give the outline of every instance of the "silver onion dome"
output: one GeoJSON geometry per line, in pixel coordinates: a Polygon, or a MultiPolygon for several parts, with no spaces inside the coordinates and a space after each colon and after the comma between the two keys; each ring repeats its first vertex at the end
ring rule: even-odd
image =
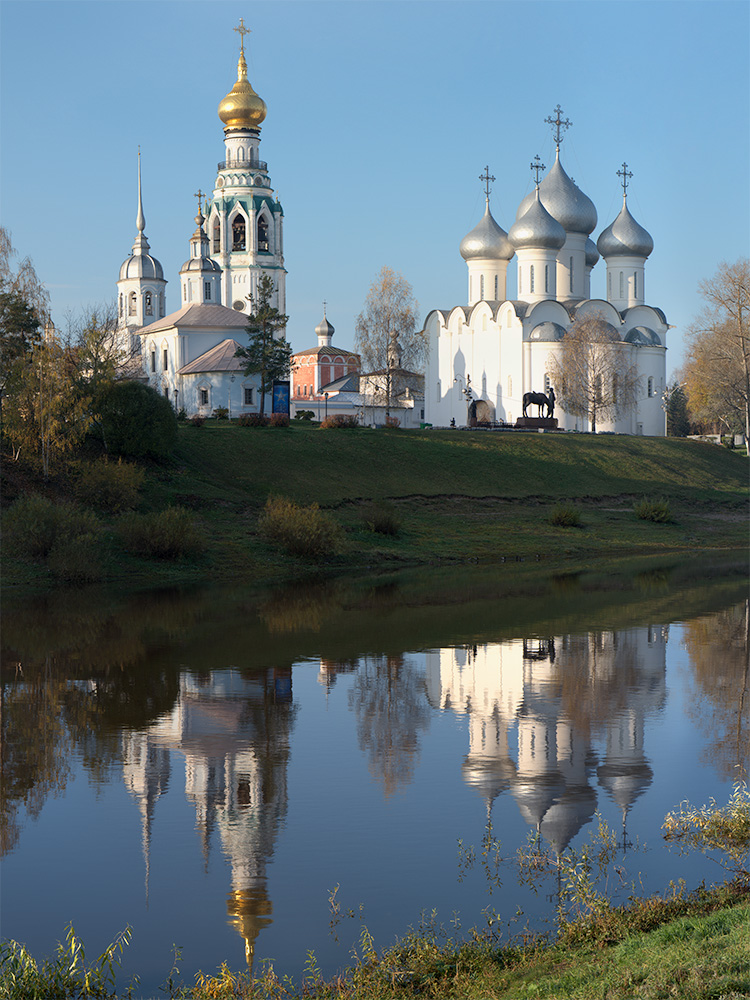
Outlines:
{"type": "MultiPolygon", "coordinates": [[[[593,203],[570,178],[560,163],[559,150],[554,165],[540,183],[539,187],[541,202],[547,210],[563,227],[566,233],[582,233],[588,235],[594,230],[597,224],[597,212],[593,203]]],[[[530,206],[534,199],[533,191],[522,200],[515,218],[520,219],[530,206]]]]}
{"type": "Polygon", "coordinates": [[[479,223],[462,240],[459,248],[461,255],[466,261],[480,259],[510,260],[514,255],[514,250],[508,238],[508,234],[495,221],[490,211],[489,202],[487,198],[485,213],[479,223]]]}
{"type": "Polygon", "coordinates": [[[324,315],[323,320],[315,327],[315,332],[318,337],[324,336],[329,338],[332,337],[335,332],[334,326],[328,321],[326,316],[324,315]]]}
{"type": "Polygon", "coordinates": [[[222,270],[221,266],[211,258],[203,257],[192,257],[185,262],[181,268],[179,273],[196,272],[220,274],[222,270]]]}
{"type": "Polygon", "coordinates": [[[516,250],[527,248],[560,250],[566,241],[566,233],[561,224],[552,217],[540,200],[539,187],[534,192],[533,200],[527,210],[512,226],[509,233],[509,241],[516,250]]]}
{"type": "Polygon", "coordinates": [[[647,231],[637,223],[628,210],[625,197],[622,208],[616,219],[600,235],[597,241],[597,247],[601,255],[606,259],[611,257],[624,256],[648,257],[654,248],[653,239],[647,231]]]}
{"type": "Polygon", "coordinates": [[[594,241],[590,237],[586,239],[585,250],[585,263],[587,267],[594,267],[600,258],[600,254],[594,241]]]}
{"type": "Polygon", "coordinates": [[[149,254],[145,253],[134,253],[123,262],[120,270],[119,279],[138,278],[163,280],[163,270],[160,262],[149,254]]]}

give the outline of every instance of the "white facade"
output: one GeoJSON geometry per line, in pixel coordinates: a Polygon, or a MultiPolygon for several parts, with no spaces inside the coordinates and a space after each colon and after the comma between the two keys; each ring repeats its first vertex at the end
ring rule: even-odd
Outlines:
{"type": "MultiPolygon", "coordinates": [[[[600,235],[596,246],[590,236],[597,222],[596,208],[565,173],[559,159],[559,127],[556,163],[533,192],[522,200],[514,225],[507,234],[490,215],[488,194],[485,216],[460,245],[468,267],[468,305],[429,312],[424,327],[429,346],[425,383],[425,419],[434,426],[462,426],[468,423],[468,405],[473,401],[478,422],[513,424],[522,414],[524,393],[548,391],[553,381],[551,375],[565,335],[572,325],[586,316],[600,318],[610,325],[627,364],[637,368],[638,383],[636,403],[621,407],[618,413],[597,416],[597,431],[664,436],[665,422],[661,403],[666,384],[666,337],[669,327],[663,311],[645,302],[645,262],[654,246],[650,236],[631,216],[627,207],[627,166],[622,174],[624,194],[622,212],[600,235]],[[606,262],[605,297],[591,299],[591,273],[600,257],[606,262]],[[506,299],[506,267],[515,253],[517,272],[517,299],[506,299]]],[[[562,430],[590,430],[587,419],[563,411],[558,387],[555,415],[562,430]]]]}

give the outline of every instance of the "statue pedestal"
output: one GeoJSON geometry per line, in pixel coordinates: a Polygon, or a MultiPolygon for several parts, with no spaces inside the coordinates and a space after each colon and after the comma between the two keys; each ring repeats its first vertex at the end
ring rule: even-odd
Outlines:
{"type": "Polygon", "coordinates": [[[536,430],[541,429],[548,430],[554,430],[558,428],[558,422],[557,418],[551,417],[519,417],[514,424],[517,429],[536,430]]]}

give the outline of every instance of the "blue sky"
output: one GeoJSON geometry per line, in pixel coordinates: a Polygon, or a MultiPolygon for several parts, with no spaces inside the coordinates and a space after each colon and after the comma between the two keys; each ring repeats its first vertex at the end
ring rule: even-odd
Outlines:
{"type": "MultiPolygon", "coordinates": [[[[496,178],[491,197],[494,217],[507,230],[532,182],[529,164],[537,153],[549,168],[555,156],[552,135],[544,120],[559,103],[573,124],[562,145],[563,166],[596,205],[600,220],[593,238],[618,214],[622,196],[617,171],[624,160],[633,174],[627,202],[634,216],[651,234],[656,245],[646,268],[646,301],[663,309],[674,327],[667,361],[670,372],[681,362],[682,332],[701,307],[696,284],[721,262],[748,254],[750,150],[749,4],[745,1],[538,0],[377,0],[277,0],[260,4],[196,0],[56,0],[1,0],[0,216],[21,255],[30,255],[51,293],[54,319],[113,298],[118,271],[135,237],[137,148],[141,145],[147,237],[169,280],[167,310],[178,309],[178,271],[187,256],[198,188],[211,191],[224,148],[217,106],[236,78],[239,17],[252,29],[247,46],[249,77],[269,107],[260,148],[285,211],[288,331],[295,351],[313,345],[325,298],[340,347],[353,346],[354,325],[371,283],[384,264],[403,272],[412,285],[422,313],[466,302],[466,268],[457,246],[484,211],[480,174],[487,163],[496,178]]],[[[600,261],[592,274],[592,295],[604,295],[604,264],[600,261]]]]}

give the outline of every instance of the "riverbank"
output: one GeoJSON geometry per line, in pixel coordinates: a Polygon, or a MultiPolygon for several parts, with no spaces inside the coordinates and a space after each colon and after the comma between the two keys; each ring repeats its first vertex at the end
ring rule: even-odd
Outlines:
{"type": "MultiPolygon", "coordinates": [[[[181,424],[177,448],[169,463],[147,466],[135,509],[146,516],[174,505],[189,511],[201,545],[171,560],[137,557],[124,546],[118,528],[121,518],[105,509],[96,511],[101,580],[131,586],[241,580],[270,585],[318,571],[336,574],[425,565],[494,564],[513,559],[564,563],[651,553],[740,548],[747,543],[747,459],[720,447],[687,440],[612,436],[441,431],[324,430],[300,424],[284,429],[243,428],[222,421],[209,421],[201,428],[181,424]],[[341,529],[339,546],[312,559],[286,552],[259,532],[259,517],[269,496],[280,496],[302,505],[316,504],[341,529]],[[642,497],[665,499],[670,516],[662,523],[637,518],[633,508],[642,497]],[[390,531],[373,530],[373,504],[385,512],[390,531]],[[573,511],[572,524],[554,523],[560,506],[573,511]]],[[[3,463],[3,502],[6,507],[18,498],[36,490],[57,503],[76,500],[81,462],[46,483],[7,460],[3,463]]],[[[43,562],[5,557],[4,586],[46,589],[62,582],[43,562]]]]}

